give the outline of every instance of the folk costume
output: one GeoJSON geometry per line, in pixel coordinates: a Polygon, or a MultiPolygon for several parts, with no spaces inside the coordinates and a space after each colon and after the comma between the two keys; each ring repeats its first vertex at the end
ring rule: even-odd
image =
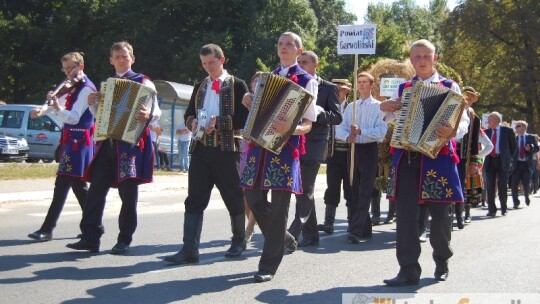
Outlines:
{"type": "MultiPolygon", "coordinates": [[[[394,149],[393,160],[390,169],[390,179],[387,191],[387,198],[391,201],[396,201],[397,214],[396,239],[396,254],[400,267],[399,276],[412,281],[417,281],[421,273],[421,268],[418,261],[421,250],[419,238],[419,227],[418,222],[419,204],[424,204],[428,208],[432,218],[430,234],[430,242],[433,248],[433,258],[436,264],[436,273],[448,272],[448,260],[453,254],[450,244],[453,218],[452,214],[453,202],[463,202],[463,193],[459,176],[456,165],[459,160],[455,147],[455,142],[451,140],[442,148],[436,159],[432,159],[418,152],[406,151],[402,149],[394,149]]],[[[436,72],[433,76],[424,81],[440,84],[459,92],[459,87],[454,82],[443,77],[436,72]]],[[[404,89],[411,86],[419,78],[415,77],[411,81],[399,85],[398,96],[402,95],[404,89]]],[[[468,119],[464,125],[460,124],[461,132],[457,132],[459,138],[468,125],[468,119]]]]}
{"type": "Polygon", "coordinates": [[[469,125],[468,133],[464,135],[463,139],[458,143],[457,148],[460,157],[460,161],[458,165],[458,172],[459,172],[463,188],[464,198],[464,203],[460,203],[456,202],[455,208],[455,212],[458,228],[463,229],[463,223],[469,223],[471,219],[470,213],[471,205],[477,205],[480,199],[482,191],[482,177],[480,171],[473,174],[468,174],[467,172],[469,164],[475,164],[479,165],[480,160],[479,153],[479,141],[481,121],[479,117],[475,113],[473,109],[469,107],[465,110],[471,121],[469,125]],[[465,212],[464,218],[462,214],[464,210],[465,212]]]}
{"type": "MultiPolygon", "coordinates": [[[[61,117],[64,122],[60,141],[60,145],[58,154],[59,160],[59,164],[56,177],[53,198],[44,222],[39,230],[29,235],[31,238],[42,241],[50,240],[52,237],[52,232],[56,225],[68,195],[70,187],[72,189],[82,210],[87,199],[88,191],[88,185],[82,178],[84,173],[90,162],[93,156],[94,147],[93,143],[94,117],[88,108],[87,101],[87,97],[91,92],[95,92],[96,88],[86,75],[75,86],[72,90],[59,98],[58,103],[65,108],[58,111],[57,115],[61,117]],[[44,239],[48,236],[49,239],[44,239]]],[[[52,107],[48,107],[45,111],[45,113],[51,112],[52,107]]]]}
{"type": "MultiPolygon", "coordinates": [[[[96,143],[96,153],[84,176],[86,180],[91,182],[88,199],[83,212],[83,218],[80,225],[83,233],[82,239],[95,246],[99,246],[101,236],[103,232],[101,225],[107,194],[111,187],[118,189],[122,203],[119,219],[120,232],[117,238],[118,243],[129,246],[137,226],[137,214],[136,210],[138,199],[138,185],[152,182],[154,161],[154,150],[150,135],[149,129],[145,128],[137,144],[131,144],[120,140],[108,139],[96,143]]],[[[131,80],[153,87],[153,83],[144,75],[130,70],[123,75],[116,75],[113,77],[131,80]]],[[[153,105],[153,112],[150,121],[158,120],[161,114],[156,98],[153,105]]],[[[97,104],[90,108],[95,114],[97,110],[97,104]]]]}
{"type": "MultiPolygon", "coordinates": [[[[293,236],[286,231],[291,194],[299,194],[303,193],[300,168],[300,155],[305,153],[304,146],[305,136],[292,135],[281,152],[276,154],[250,142],[245,167],[241,178],[240,185],[245,191],[245,195],[248,202],[265,238],[262,255],[259,264],[259,270],[275,274],[283,257],[285,246],[295,247],[296,242],[293,236]],[[270,203],[268,199],[268,190],[272,190],[270,203]]],[[[285,69],[280,67],[273,72],[284,76],[303,87],[307,88],[309,81],[315,81],[312,76],[295,64],[285,69]]],[[[316,120],[314,102],[307,111],[304,117],[312,121],[316,120]]]]}
{"type": "Polygon", "coordinates": [[[244,95],[248,90],[246,83],[242,80],[229,74],[224,70],[223,74],[213,81],[209,76],[195,85],[189,104],[184,117],[187,128],[191,127],[193,120],[197,118],[197,111],[204,109],[209,117],[216,116],[215,130],[208,134],[206,133],[198,140],[193,139],[190,145],[191,155],[188,177],[188,196],[185,201],[185,205],[183,239],[184,243],[182,249],[174,255],[166,257],[166,261],[177,264],[195,263],[199,258],[199,248],[204,212],[209,203],[211,191],[215,185],[219,190],[222,198],[229,212],[233,237],[230,249],[226,252],[225,257],[235,257],[240,255],[246,247],[245,230],[245,220],[243,200],[243,193],[239,186],[239,177],[238,168],[240,155],[239,144],[235,137],[244,126],[247,118],[248,112],[241,102],[244,95]]]}

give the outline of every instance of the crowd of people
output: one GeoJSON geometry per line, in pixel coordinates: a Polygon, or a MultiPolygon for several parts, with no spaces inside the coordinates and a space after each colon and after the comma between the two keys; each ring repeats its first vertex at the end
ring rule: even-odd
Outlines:
{"type": "MultiPolygon", "coordinates": [[[[380,189],[375,189],[378,160],[378,145],[385,140],[389,124],[396,119],[403,104],[402,96],[420,80],[464,94],[467,105],[455,127],[448,122],[437,124],[433,132],[444,144],[435,157],[400,147],[392,148],[393,159],[386,193],[391,206],[385,223],[396,223],[396,256],[400,267],[396,277],[383,281],[388,286],[417,285],[422,271],[419,261],[422,242],[427,241],[427,220],[431,218],[429,238],[436,267],[434,276],[437,281],[447,280],[449,273],[448,261],[452,257],[451,236],[455,219],[458,230],[471,222],[471,208],[487,202],[490,218],[499,212],[494,200],[498,197],[501,215],[507,215],[507,186],[511,187],[513,208],[520,208],[520,184],[526,206],[530,204],[529,195],[540,188],[538,136],[527,133],[527,122],[520,120],[515,123],[515,130],[503,124],[501,113],[491,112],[486,130],[471,106],[480,99],[480,94],[471,86],[461,89],[457,83],[438,73],[434,66],[437,59],[436,47],[426,39],[418,40],[411,45],[410,60],[417,75],[400,86],[391,98],[381,101],[371,95],[376,82],[373,75],[364,71],[355,76],[358,100],[349,100],[353,84],[347,79],[324,80],[316,73],[320,62],[316,53],[304,50],[301,37],[291,31],[279,35],[276,51],[280,62],[272,74],[284,77],[309,93],[313,99],[297,122],[280,115],[272,115],[271,128],[278,133],[292,133],[280,152],[276,153],[252,141],[238,139],[254,103],[254,95],[263,73],[256,72],[248,85],[244,80],[228,73],[224,66],[226,56],[217,44],[203,45],[198,54],[207,76],[195,85],[182,125],[177,128],[181,172],[188,172],[189,184],[184,213],[182,247],[180,251],[164,258],[166,262],[174,264],[193,264],[199,262],[199,249],[204,213],[208,206],[212,189],[216,186],[228,211],[231,224],[231,244],[224,257],[235,258],[241,256],[257,225],[265,238],[254,282],[272,281],[286,252],[294,252],[299,247],[319,246],[319,233],[332,234],[342,188],[347,210],[348,242],[356,245],[374,237],[372,227],[380,224],[380,189]],[[315,210],[314,184],[322,162],[327,166],[327,188],[324,195],[325,213],[320,225],[315,210]],[[296,198],[294,218],[287,229],[290,202],[293,194],[296,198]],[[191,136],[193,130],[202,130],[201,135],[191,136]]],[[[111,138],[94,142],[94,117],[98,108],[99,92],[84,72],[84,62],[82,53],[71,52],[61,58],[62,70],[69,79],[77,77],[77,83],[62,94],[47,96],[50,103],[33,111],[33,118],[53,111],[64,118],[60,159],[51,206],[41,228],[27,236],[41,242],[50,240],[70,188],[74,191],[83,211],[80,240],[66,246],[71,249],[98,252],[104,231],[102,220],[107,194],[111,187],[118,188],[122,204],[119,219],[119,235],[111,254],[128,254],[137,225],[138,185],[152,181],[155,158],[159,159],[160,109],[154,97],[152,111],[142,105],[136,113],[136,120],[146,124],[146,129],[135,144],[111,138]]],[[[116,72],[113,77],[131,80],[156,89],[149,78],[132,70],[135,59],[133,48],[127,41],[113,43],[108,57],[116,72]]],[[[163,169],[171,170],[165,153],[163,169]]]]}

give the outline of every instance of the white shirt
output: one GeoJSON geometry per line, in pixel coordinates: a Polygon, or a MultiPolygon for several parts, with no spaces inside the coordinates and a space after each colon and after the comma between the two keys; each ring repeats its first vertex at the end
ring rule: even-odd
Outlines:
{"type": "MultiPolygon", "coordinates": [[[[468,133],[468,130],[470,119],[466,112],[463,111],[458,127],[456,135],[454,138],[456,141],[460,141],[464,135],[468,133]]],[[[440,83],[442,80],[440,76],[436,70],[432,76],[425,80],[420,78],[419,79],[425,82],[434,83],[440,83]]],[[[396,118],[398,111],[394,112],[386,112],[384,117],[385,121],[390,122],[396,118]]],[[[461,94],[461,91],[458,84],[454,81],[450,89],[455,91],[461,94]]],[[[399,87],[393,94],[391,98],[395,99],[399,98],[399,87]]]]}
{"type": "MultiPolygon", "coordinates": [[[[207,121],[207,127],[211,116],[216,116],[216,117],[220,115],[220,95],[213,90],[212,89],[213,80],[208,77],[208,82],[206,92],[204,97],[203,106],[202,110],[205,110],[208,118],[207,121]]],[[[220,83],[220,89],[226,77],[229,76],[228,72],[224,69],[222,75],[217,78],[220,83]]]]}
{"type": "Polygon", "coordinates": [[[490,139],[485,133],[486,132],[481,131],[480,134],[479,138],[479,142],[481,143],[483,148],[479,152],[479,156],[482,160],[483,159],[488,155],[490,154],[493,148],[493,144],[490,139]]]}
{"type": "MultiPolygon", "coordinates": [[[[500,154],[500,152],[499,145],[501,136],[500,133],[500,125],[498,125],[496,129],[497,137],[496,139],[496,143],[493,143],[495,151],[496,154],[500,154]]],[[[493,137],[494,131],[495,129],[493,129],[491,133],[491,135],[490,142],[493,137]]]]}
{"type": "Polygon", "coordinates": [[[350,134],[350,125],[356,125],[361,130],[361,134],[356,136],[355,143],[363,143],[382,142],[384,139],[388,129],[387,124],[383,119],[384,114],[380,109],[380,102],[371,96],[364,100],[358,99],[356,102],[356,110],[355,121],[352,121],[352,115],[354,107],[354,104],[350,104],[346,107],[341,124],[336,126],[336,138],[343,141],[347,141],[347,138],[350,134]]]}
{"type": "MultiPolygon", "coordinates": [[[[526,133],[525,133],[521,135],[516,136],[518,137],[517,144],[517,152],[518,160],[521,161],[526,161],[526,153],[524,158],[521,158],[520,155],[521,143],[522,141],[525,148],[526,144],[526,133]]],[[[524,152],[527,153],[527,151],[524,152]]]]}
{"type": "MultiPolygon", "coordinates": [[[[314,98],[310,105],[302,117],[313,122],[317,121],[317,113],[316,104],[318,89],[318,82],[314,79],[310,79],[305,88],[306,90],[314,96],[314,98]]],[[[288,67],[282,67],[281,71],[279,73],[280,76],[286,77],[289,68],[297,64],[298,63],[295,64],[288,67]]]]}
{"type": "Polygon", "coordinates": [[[90,93],[95,91],[86,85],[79,93],[77,100],[71,101],[74,102],[71,110],[65,109],[68,93],[65,94],[58,98],[58,101],[60,109],[57,113],[54,108],[54,107],[46,105],[42,106],[43,115],[48,114],[53,114],[59,117],[60,120],[64,123],[70,124],[74,125],[78,123],[81,117],[88,108],[87,98],[90,93]]]}
{"type": "MultiPolygon", "coordinates": [[[[157,143],[157,141],[158,137],[156,132],[151,129],[150,130],[150,137],[152,142],[157,143]]],[[[157,120],[150,123],[149,126],[153,126],[151,127],[156,128],[160,127],[159,122],[157,120]]]]}
{"type": "MultiPolygon", "coordinates": [[[[178,136],[178,140],[181,141],[189,141],[191,140],[192,132],[187,132],[184,134],[179,134],[178,136]]],[[[187,128],[185,125],[184,121],[182,121],[179,126],[178,129],[179,130],[187,130],[187,128]]]]}

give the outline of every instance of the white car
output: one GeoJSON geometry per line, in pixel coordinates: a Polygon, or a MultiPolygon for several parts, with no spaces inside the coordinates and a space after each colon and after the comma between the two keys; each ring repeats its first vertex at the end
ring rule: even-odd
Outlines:
{"type": "Polygon", "coordinates": [[[29,147],[26,139],[22,138],[18,138],[7,136],[3,134],[0,134],[0,161],[12,161],[21,162],[27,159],[29,152],[29,147]]]}
{"type": "Polygon", "coordinates": [[[30,118],[30,111],[38,106],[34,105],[25,105],[9,104],[7,105],[0,105],[0,133],[9,136],[17,138],[24,138],[27,142],[30,148],[27,162],[36,162],[41,159],[45,162],[51,162],[55,160],[57,155],[57,150],[59,146],[61,133],[62,124],[52,115],[47,114],[34,119],[30,118]]]}

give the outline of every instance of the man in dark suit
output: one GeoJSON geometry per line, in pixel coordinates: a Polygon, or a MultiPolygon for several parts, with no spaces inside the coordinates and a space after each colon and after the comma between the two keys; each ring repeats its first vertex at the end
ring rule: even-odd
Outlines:
{"type": "Polygon", "coordinates": [[[499,199],[501,206],[501,214],[504,216],[507,212],[507,195],[508,177],[512,170],[512,162],[513,156],[516,150],[516,140],[512,128],[507,127],[500,125],[502,118],[501,114],[497,112],[492,112],[488,117],[488,123],[489,129],[486,130],[486,134],[491,140],[494,146],[492,152],[485,158],[484,169],[486,173],[487,181],[486,185],[488,200],[488,211],[487,216],[491,217],[495,217],[497,210],[495,203],[495,185],[497,181],[499,199]]]}
{"type": "Polygon", "coordinates": [[[295,218],[288,230],[298,241],[301,232],[304,238],[298,243],[298,247],[317,246],[319,242],[319,235],[315,210],[314,187],[315,182],[321,162],[326,159],[327,153],[328,137],[331,125],[338,125],[342,120],[341,110],[339,110],[338,89],[336,85],[329,82],[316,75],[316,71],[319,63],[317,54],[311,51],[308,51],[301,54],[297,60],[301,68],[313,76],[318,81],[318,89],[316,106],[317,110],[317,121],[313,122],[311,131],[305,135],[305,154],[301,156],[301,176],[303,189],[303,193],[296,195],[296,209],[295,218]]]}
{"type": "Polygon", "coordinates": [[[530,203],[529,195],[530,191],[530,182],[533,170],[535,170],[535,164],[533,160],[533,155],[539,151],[539,146],[534,136],[526,133],[527,127],[528,126],[527,122],[521,120],[516,123],[515,127],[517,134],[516,138],[517,150],[513,157],[513,168],[514,168],[511,179],[511,186],[514,209],[518,209],[520,204],[518,197],[518,186],[520,182],[522,182],[525,199],[527,207],[530,203]]]}

